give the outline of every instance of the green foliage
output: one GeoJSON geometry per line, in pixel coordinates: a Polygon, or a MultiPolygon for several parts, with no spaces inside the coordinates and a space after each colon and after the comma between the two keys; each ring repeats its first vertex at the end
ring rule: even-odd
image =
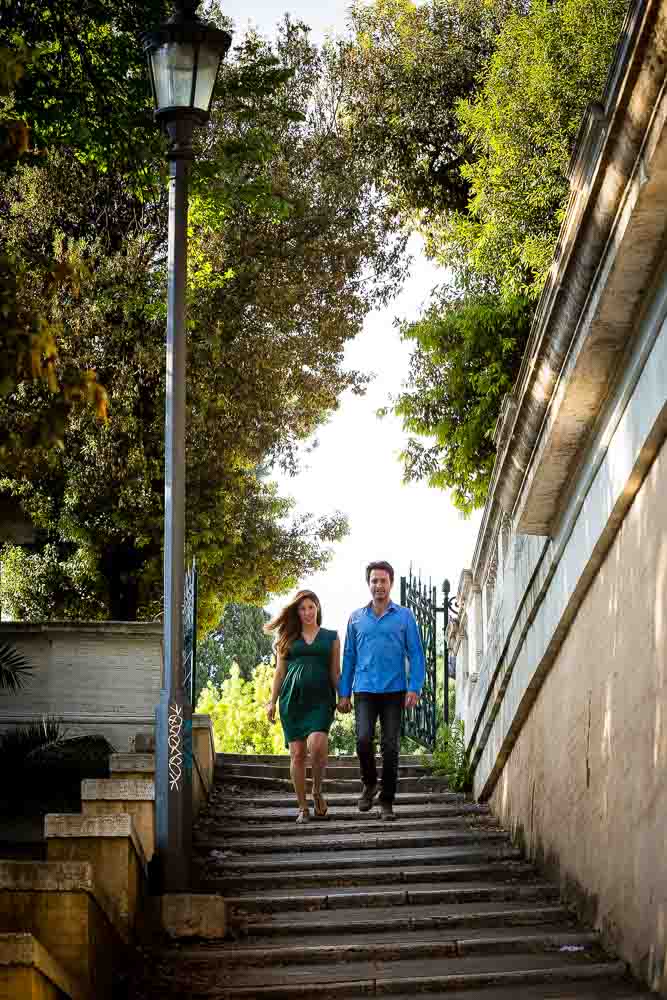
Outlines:
{"type": "Polygon", "coordinates": [[[135,175],[162,145],[157,129],[151,128],[152,102],[140,39],[141,32],[159,23],[168,13],[171,5],[165,0],[120,0],[111,4],[105,0],[58,0],[58,4],[45,4],[38,0],[18,0],[12,5],[12,19],[0,21],[0,43],[14,56],[27,49],[31,56],[15,87],[13,98],[14,114],[29,124],[38,148],[65,146],[76,151],[81,160],[95,163],[103,170],[120,168],[125,176],[135,175]]]}
{"type": "Polygon", "coordinates": [[[26,657],[7,642],[0,642],[0,690],[7,690],[14,692],[23,687],[25,677],[32,674],[33,667],[26,657]]]}
{"type": "Polygon", "coordinates": [[[356,741],[355,718],[353,712],[344,714],[336,712],[329,734],[329,752],[333,755],[352,755],[356,754],[356,741]]]}
{"type": "Polygon", "coordinates": [[[433,773],[447,777],[452,790],[459,792],[468,792],[472,790],[473,774],[465,742],[463,721],[457,717],[449,727],[443,725],[438,734],[436,749],[433,755],[433,773]]]}
{"type": "MultiPolygon", "coordinates": [[[[232,55],[210,125],[202,135],[192,198],[188,322],[187,539],[200,568],[200,620],[205,632],[216,625],[228,601],[259,605],[327,564],[331,545],[348,530],[343,515],[294,516],[292,501],[279,495],[265,471],[275,465],[294,472],[300,445],[325,420],[344,391],[364,392],[366,376],[343,368],[343,347],[359,330],[367,311],[392,294],[400,279],[401,238],[393,239],[394,223],[378,200],[342,126],[336,97],[341,57],[335,47],[321,52],[311,45],[302,26],[286,21],[273,47],[250,34],[232,55]]],[[[57,146],[55,118],[39,127],[52,145],[38,158],[16,163],[0,197],[0,243],[31,279],[21,293],[24,307],[58,325],[57,376],[93,370],[108,395],[108,423],[100,423],[87,408],[65,412],[62,450],[21,447],[6,454],[0,490],[17,498],[39,531],[32,575],[10,574],[5,599],[24,616],[148,619],[161,612],[166,241],[166,199],[161,186],[140,190],[125,178],[126,163],[104,158],[101,132],[74,149],[57,146]],[[74,289],[67,280],[48,286],[44,260],[61,259],[81,277],[74,289]],[[57,585],[46,596],[44,578],[57,585]]],[[[50,403],[47,389],[25,380],[0,401],[0,432],[9,440],[36,440],[50,403]]]]}
{"type": "Polygon", "coordinates": [[[345,111],[358,148],[362,153],[379,187],[387,194],[406,219],[417,217],[440,219],[442,212],[454,208],[466,209],[470,184],[460,168],[470,159],[470,147],[456,114],[457,102],[475,91],[477,77],[490,56],[502,6],[478,0],[433,0],[418,4],[408,0],[375,0],[369,4],[360,0],[351,7],[350,18],[354,39],[346,54],[345,111]]]}
{"type": "Polygon", "coordinates": [[[432,445],[413,438],[402,456],[407,479],[427,478],[431,485],[452,490],[453,503],[466,514],[485,503],[495,452],[492,436],[504,393],[513,388],[534,307],[545,282],[568,199],[567,168],[587,104],[600,98],[628,0],[541,0],[528,4],[519,0],[424,0],[376,0],[354,5],[351,15],[355,38],[348,55],[350,93],[345,99],[357,146],[363,150],[377,183],[408,225],[425,237],[427,253],[445,268],[455,299],[437,296],[419,321],[403,326],[403,335],[416,341],[408,385],[394,406],[409,432],[432,439],[432,445]]]}
{"type": "Polygon", "coordinates": [[[220,688],[225,679],[230,676],[232,665],[236,662],[243,680],[250,680],[255,666],[260,663],[268,663],[272,657],[273,639],[264,633],[263,628],[270,616],[260,608],[231,602],[226,606],[223,616],[216,629],[197,646],[196,688],[199,692],[210,682],[214,688],[220,688]]]}
{"type": "Polygon", "coordinates": [[[219,691],[210,684],[202,691],[197,704],[197,712],[210,715],[213,726],[216,751],[234,753],[279,754],[286,753],[283,730],[277,714],[275,725],[269,722],[266,713],[266,706],[270,698],[274,667],[270,664],[259,664],[253,672],[251,679],[247,681],[242,678],[238,665],[234,664],[229,677],[224,681],[219,691]]]}
{"type": "Polygon", "coordinates": [[[465,514],[484,504],[495,456],[492,435],[503,397],[511,388],[518,371],[530,328],[532,308],[528,299],[478,295],[431,306],[419,321],[402,326],[403,337],[417,342],[411,359],[409,387],[397,400],[395,410],[403,419],[405,429],[416,435],[430,435],[436,442],[429,446],[417,438],[411,438],[402,456],[407,481],[426,478],[432,486],[451,489],[452,503],[465,514]]]}
{"type": "Polygon", "coordinates": [[[627,7],[627,0],[536,0],[526,13],[510,14],[499,33],[493,55],[480,75],[481,90],[457,104],[459,126],[474,154],[461,173],[470,187],[470,201],[464,209],[426,229],[429,251],[446,265],[465,259],[466,268],[497,283],[506,293],[538,296],[545,282],[568,199],[567,168],[587,104],[600,98],[627,7]]]}

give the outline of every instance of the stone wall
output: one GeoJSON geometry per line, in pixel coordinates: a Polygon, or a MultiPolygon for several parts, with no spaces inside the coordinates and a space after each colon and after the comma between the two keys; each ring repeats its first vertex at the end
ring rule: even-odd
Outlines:
{"type": "Polygon", "coordinates": [[[558,872],[565,890],[650,986],[667,996],[667,865],[665,861],[665,831],[667,827],[667,524],[667,450],[664,446],[634,501],[586,597],[510,753],[491,798],[495,813],[524,840],[528,853],[558,872]]]}
{"type": "Polygon", "coordinates": [[[70,735],[82,733],[98,733],[104,735],[118,751],[128,750],[136,733],[153,733],[155,707],[158,703],[161,678],[161,655],[162,627],[160,623],[30,623],[2,622],[0,626],[0,642],[6,641],[22,652],[35,668],[33,674],[18,693],[0,692],[0,731],[41,719],[45,715],[56,716],[63,721],[70,735]]]}

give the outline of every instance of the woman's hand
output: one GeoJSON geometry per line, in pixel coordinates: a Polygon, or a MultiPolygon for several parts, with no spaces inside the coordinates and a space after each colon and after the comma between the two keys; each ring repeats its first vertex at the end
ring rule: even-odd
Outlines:
{"type": "Polygon", "coordinates": [[[276,702],[272,700],[268,702],[266,707],[267,717],[270,723],[275,723],[276,702]]]}
{"type": "Polygon", "coordinates": [[[352,705],[350,697],[340,697],[337,704],[337,710],[341,713],[346,714],[352,711],[352,705]]]}

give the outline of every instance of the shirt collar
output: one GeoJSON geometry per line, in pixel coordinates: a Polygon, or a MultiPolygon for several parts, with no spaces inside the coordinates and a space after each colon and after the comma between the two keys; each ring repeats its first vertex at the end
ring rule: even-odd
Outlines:
{"type": "MultiPolygon", "coordinates": [[[[400,607],[392,600],[390,600],[386,610],[380,618],[392,611],[397,611],[400,607]]],[[[368,614],[373,614],[374,617],[376,617],[373,611],[372,606],[372,600],[365,606],[365,612],[368,614]]]]}

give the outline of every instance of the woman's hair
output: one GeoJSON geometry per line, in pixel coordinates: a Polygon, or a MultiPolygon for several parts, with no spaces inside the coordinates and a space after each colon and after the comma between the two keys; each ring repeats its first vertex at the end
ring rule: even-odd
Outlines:
{"type": "Polygon", "coordinates": [[[275,648],[278,655],[286,655],[292,642],[300,636],[302,631],[302,625],[298,613],[299,604],[305,599],[311,599],[317,606],[317,624],[321,626],[322,618],[321,604],[315,593],[309,590],[302,590],[297,593],[290,603],[286,605],[278,615],[264,626],[264,633],[277,632],[275,648]]]}

